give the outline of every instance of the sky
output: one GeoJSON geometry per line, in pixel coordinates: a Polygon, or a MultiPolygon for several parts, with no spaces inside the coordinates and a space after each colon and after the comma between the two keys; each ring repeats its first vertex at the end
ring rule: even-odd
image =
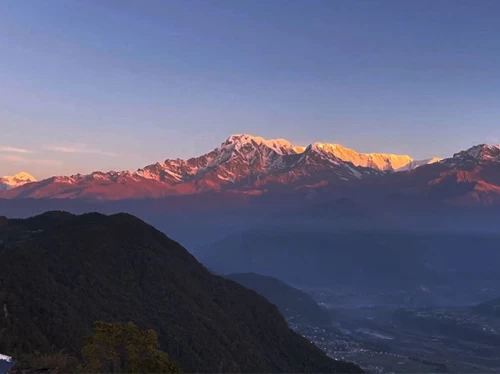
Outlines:
{"type": "Polygon", "coordinates": [[[417,159],[447,156],[478,143],[500,143],[500,1],[478,0],[300,0],[181,0],[3,0],[0,6],[0,176],[26,171],[38,178],[103,170],[135,169],[168,158],[198,156],[216,147],[232,134],[247,133],[268,138],[285,138],[300,146],[317,141],[339,143],[362,152],[406,153],[417,159]]]}

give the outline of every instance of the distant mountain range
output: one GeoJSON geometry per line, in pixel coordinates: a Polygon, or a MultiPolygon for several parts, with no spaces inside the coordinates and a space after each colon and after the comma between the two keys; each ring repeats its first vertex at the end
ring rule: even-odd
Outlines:
{"type": "Polygon", "coordinates": [[[136,171],[106,172],[99,171],[86,175],[56,176],[8,193],[7,197],[117,199],[155,197],[190,194],[214,190],[236,190],[248,193],[262,193],[272,185],[289,185],[295,187],[324,182],[330,183],[381,175],[388,171],[412,168],[436,160],[416,161],[406,155],[378,154],[363,154],[336,144],[314,143],[306,147],[296,146],[283,139],[268,140],[258,137],[243,134],[230,136],[221,146],[202,156],[186,160],[170,159],[150,165],[136,171]]]}
{"type": "Polygon", "coordinates": [[[150,165],[136,171],[100,171],[85,175],[58,176],[23,185],[11,183],[9,189],[0,193],[0,198],[18,198],[82,199],[100,201],[172,197],[214,192],[239,196],[257,196],[299,192],[309,196],[311,192],[337,191],[336,197],[353,197],[353,191],[357,198],[383,199],[395,195],[405,198],[421,198],[435,200],[454,205],[490,205],[500,203],[500,150],[499,146],[478,145],[442,160],[435,158],[416,160],[407,155],[381,154],[376,153],[368,154],[360,153],[337,144],[313,143],[306,147],[296,146],[283,139],[268,140],[244,134],[231,136],[217,148],[202,156],[186,160],[170,159],[150,165]]]}
{"type": "Polygon", "coordinates": [[[377,230],[335,230],[332,226],[323,230],[316,227],[254,229],[235,233],[206,247],[200,254],[201,262],[218,273],[243,273],[252,272],[278,278],[286,283],[305,287],[345,287],[365,290],[394,289],[400,288],[417,289],[422,285],[431,288],[445,285],[459,288],[464,286],[482,288],[498,284],[500,277],[497,270],[500,265],[500,253],[497,249],[500,235],[477,233],[389,231],[377,230]]]}

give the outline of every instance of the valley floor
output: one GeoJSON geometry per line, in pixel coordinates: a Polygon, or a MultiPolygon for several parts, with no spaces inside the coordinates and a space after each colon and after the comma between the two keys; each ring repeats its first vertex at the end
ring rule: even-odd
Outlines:
{"type": "MultiPolygon", "coordinates": [[[[433,308],[383,307],[351,307],[331,309],[332,317],[335,322],[333,326],[319,327],[305,324],[294,318],[289,319],[290,326],[316,344],[334,358],[354,362],[370,373],[496,373],[500,372],[500,319],[477,315],[468,307],[437,307],[433,308]]],[[[324,292],[321,302],[327,303],[332,300],[324,292]]]]}

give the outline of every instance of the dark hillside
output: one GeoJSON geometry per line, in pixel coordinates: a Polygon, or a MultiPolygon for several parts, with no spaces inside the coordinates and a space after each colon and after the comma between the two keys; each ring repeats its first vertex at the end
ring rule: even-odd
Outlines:
{"type": "Polygon", "coordinates": [[[184,372],[356,372],[361,370],[354,365],[332,360],[316,347],[289,329],[285,321],[276,308],[261,296],[232,281],[211,274],[180,245],[137,218],[124,214],[109,216],[98,214],[72,215],[60,212],[51,212],[26,220],[9,220],[0,225],[0,304],[3,310],[0,316],[0,352],[18,357],[23,353],[46,352],[63,349],[75,355],[80,351],[82,338],[89,333],[94,321],[133,322],[144,328],[152,328],[159,332],[161,346],[174,359],[179,362],[184,372]]]}
{"type": "Polygon", "coordinates": [[[254,290],[265,297],[265,298],[278,307],[279,311],[287,318],[299,319],[307,323],[319,326],[322,325],[330,325],[332,322],[329,314],[327,310],[322,309],[312,297],[306,293],[290,286],[276,278],[252,273],[238,273],[228,275],[227,278],[231,279],[246,287],[254,290]]]}

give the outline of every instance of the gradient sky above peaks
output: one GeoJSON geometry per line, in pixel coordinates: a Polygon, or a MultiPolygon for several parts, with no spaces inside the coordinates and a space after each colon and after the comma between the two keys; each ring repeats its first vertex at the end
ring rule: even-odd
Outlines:
{"type": "Polygon", "coordinates": [[[268,138],[282,137],[303,146],[315,141],[339,143],[362,152],[384,152],[410,154],[414,158],[445,157],[477,143],[500,143],[500,1],[472,0],[365,1],[347,0],[273,0],[147,1],[106,0],[7,0],[0,2],[0,176],[24,170],[39,178],[52,175],[115,169],[133,169],[167,158],[196,156],[214,148],[232,133],[248,133],[268,138]]]}

